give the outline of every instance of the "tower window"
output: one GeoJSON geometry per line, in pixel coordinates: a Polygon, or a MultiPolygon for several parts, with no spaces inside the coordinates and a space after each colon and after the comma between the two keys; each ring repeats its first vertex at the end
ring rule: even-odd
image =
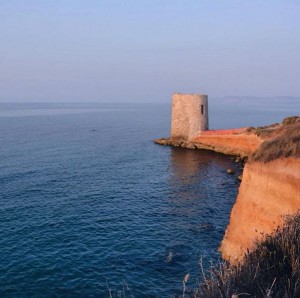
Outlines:
{"type": "Polygon", "coordinates": [[[204,105],[201,105],[201,113],[203,116],[204,112],[204,105]]]}

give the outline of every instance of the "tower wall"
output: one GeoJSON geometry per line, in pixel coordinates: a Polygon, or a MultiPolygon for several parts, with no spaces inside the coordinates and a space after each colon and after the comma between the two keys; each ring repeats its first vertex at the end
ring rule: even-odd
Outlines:
{"type": "Polygon", "coordinates": [[[188,141],[204,130],[208,130],[208,99],[207,95],[193,94],[184,94],[174,93],[172,99],[172,108],[171,131],[171,139],[180,139],[188,141]]]}

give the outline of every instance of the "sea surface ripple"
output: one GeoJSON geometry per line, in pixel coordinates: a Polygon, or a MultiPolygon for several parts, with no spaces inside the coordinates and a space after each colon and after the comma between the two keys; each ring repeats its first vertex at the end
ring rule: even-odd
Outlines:
{"type": "Polygon", "coordinates": [[[2,104],[0,111],[0,183],[1,187],[0,198],[0,297],[109,297],[110,291],[114,296],[123,293],[137,297],[169,297],[182,292],[182,280],[188,272],[191,278],[187,285],[191,289],[200,278],[199,258],[203,256],[205,269],[219,258],[218,247],[223,236],[236,195],[239,183],[236,177],[242,169],[231,158],[205,151],[177,149],[155,145],[152,141],[155,137],[168,136],[170,112],[169,105],[134,105],[32,104],[24,105],[2,104]],[[229,168],[234,168],[237,174],[229,175],[225,171],[229,168]]]}

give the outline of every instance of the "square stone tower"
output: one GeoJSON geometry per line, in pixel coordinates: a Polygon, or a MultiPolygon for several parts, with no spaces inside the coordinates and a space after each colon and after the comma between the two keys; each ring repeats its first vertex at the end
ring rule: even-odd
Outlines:
{"type": "Polygon", "coordinates": [[[203,130],[208,130],[208,99],[207,95],[195,94],[186,94],[174,93],[172,99],[172,108],[171,131],[171,139],[180,139],[185,141],[189,141],[203,130]]]}

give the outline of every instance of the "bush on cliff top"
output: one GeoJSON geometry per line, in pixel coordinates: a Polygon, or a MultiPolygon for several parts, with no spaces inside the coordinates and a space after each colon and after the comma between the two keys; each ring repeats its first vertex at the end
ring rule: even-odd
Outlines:
{"type": "Polygon", "coordinates": [[[283,132],[285,130],[286,126],[298,123],[300,123],[300,117],[298,116],[293,116],[285,118],[284,118],[281,124],[277,123],[265,126],[257,127],[249,127],[246,132],[254,133],[258,136],[263,139],[266,139],[272,137],[277,136],[283,132]]]}
{"type": "Polygon", "coordinates": [[[300,214],[288,217],[285,224],[282,229],[278,229],[273,235],[269,236],[262,242],[256,244],[256,248],[245,256],[243,264],[238,266],[233,266],[227,263],[223,263],[217,268],[212,268],[209,279],[204,277],[204,283],[201,284],[192,297],[214,298],[217,297],[231,298],[244,297],[293,298],[300,297],[300,214]]]}
{"type": "Polygon", "coordinates": [[[250,159],[250,161],[269,162],[275,160],[279,158],[296,157],[300,158],[300,125],[299,121],[293,122],[288,117],[286,123],[282,129],[280,134],[276,137],[270,140],[265,141],[253,155],[250,159]]]}

